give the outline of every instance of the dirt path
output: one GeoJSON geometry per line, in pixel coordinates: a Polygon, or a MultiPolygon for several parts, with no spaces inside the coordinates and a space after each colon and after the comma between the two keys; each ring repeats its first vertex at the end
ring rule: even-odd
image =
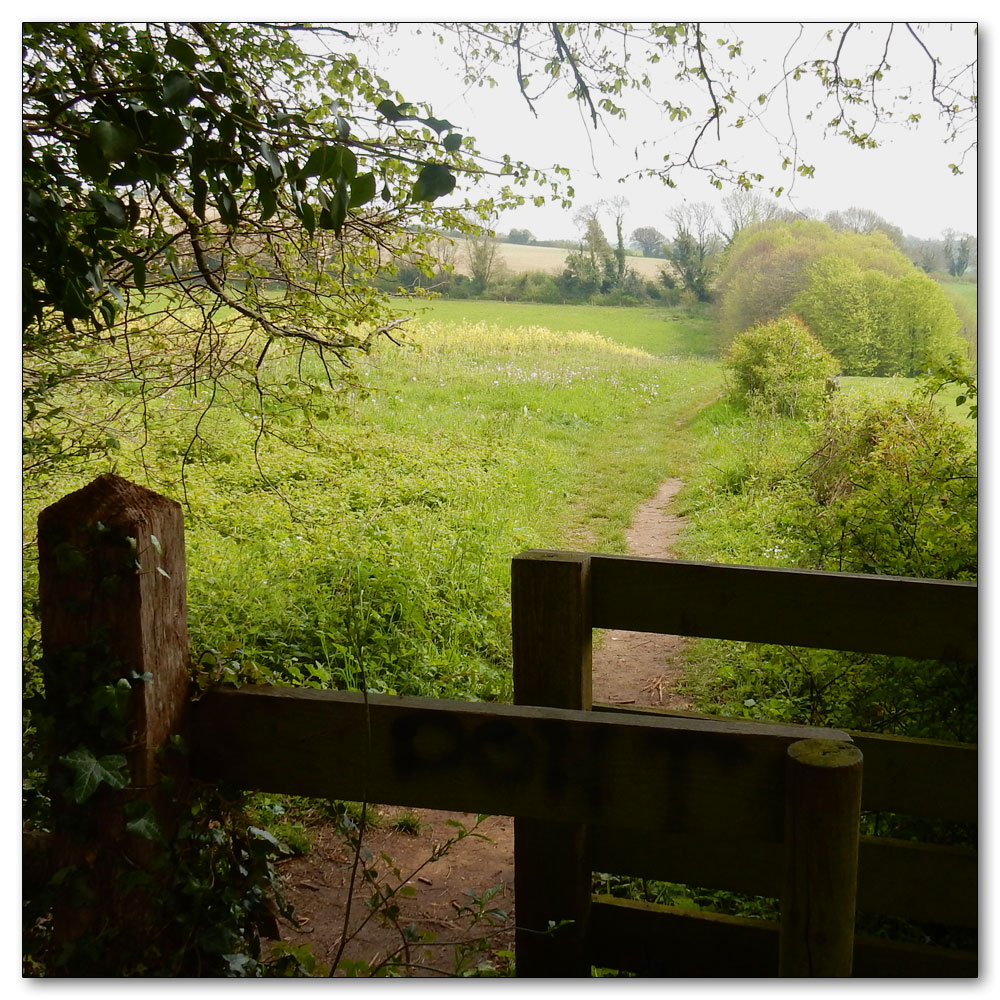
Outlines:
{"type": "MultiPolygon", "coordinates": [[[[622,704],[653,705],[679,709],[691,709],[691,703],[675,691],[683,673],[673,660],[685,641],[681,637],[614,630],[608,630],[593,651],[593,700],[622,704]]],[[[667,479],[660,487],[656,495],[641,505],[626,536],[631,554],[644,557],[665,558],[672,555],[672,546],[683,527],[684,518],[669,512],[669,507],[683,483],[678,479],[667,479]]]]}
{"type": "MultiPolygon", "coordinates": [[[[492,951],[513,949],[513,822],[509,817],[491,816],[476,831],[480,836],[463,838],[436,861],[427,863],[436,849],[457,835],[451,819],[472,827],[475,817],[436,811],[381,809],[380,826],[366,833],[367,865],[376,869],[385,883],[397,887],[404,879],[414,894],[398,898],[399,915],[394,926],[374,917],[357,930],[368,916],[372,888],[356,883],[350,921],[351,936],[342,958],[376,967],[386,956],[405,947],[401,929],[413,924],[419,932],[434,939],[408,943],[398,957],[412,976],[441,976],[472,969],[490,956],[476,946],[484,938],[492,951]],[[473,921],[469,908],[478,909],[470,892],[481,896],[495,887],[496,893],[483,909],[499,909],[508,918],[473,921]],[[416,835],[396,831],[391,824],[402,813],[417,815],[423,824],[416,835]]],[[[300,927],[281,921],[282,940],[291,945],[309,943],[317,960],[328,964],[337,953],[343,931],[345,903],[351,874],[352,853],[330,826],[314,828],[314,848],[307,857],[289,859],[279,865],[287,899],[294,906],[300,927]]],[[[673,662],[685,639],[609,629],[595,646],[593,658],[593,695],[595,701],[689,709],[691,704],[676,691],[682,670],[673,662]]],[[[682,482],[671,478],[639,509],[627,536],[631,554],[667,558],[682,527],[684,519],[668,510],[682,482]]]]}

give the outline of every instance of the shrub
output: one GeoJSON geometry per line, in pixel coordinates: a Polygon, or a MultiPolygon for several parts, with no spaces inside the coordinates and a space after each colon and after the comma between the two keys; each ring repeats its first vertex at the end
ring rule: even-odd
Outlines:
{"type": "Polygon", "coordinates": [[[914,395],[860,403],[846,396],[830,407],[810,473],[816,500],[825,516],[814,525],[824,524],[823,550],[816,553],[824,568],[948,579],[973,580],[977,572],[977,461],[974,437],[970,429],[954,420],[931,400],[914,395]]]}
{"type": "Polygon", "coordinates": [[[893,276],[876,269],[867,268],[846,257],[831,254],[820,259],[808,270],[808,283],[791,307],[803,317],[819,340],[834,353],[848,375],[895,375],[916,376],[926,367],[935,365],[964,346],[958,336],[961,323],[939,284],[914,269],[900,276],[893,276]]]}
{"type": "Polygon", "coordinates": [[[801,320],[791,315],[768,323],[759,324],[739,335],[729,348],[725,361],[732,398],[754,407],[762,407],[770,412],[792,416],[810,416],[818,410],[826,393],[827,380],[840,370],[837,361],[816,339],[801,320]]]}
{"type": "MultiPolygon", "coordinates": [[[[759,473],[744,477],[735,491],[724,465],[693,501],[696,531],[712,533],[713,551],[697,551],[695,557],[813,569],[972,581],[977,575],[977,463],[974,433],[933,401],[914,395],[871,400],[838,393],[810,445],[795,441],[780,479],[759,473]],[[728,539],[736,538],[743,547],[726,549],[728,539]]],[[[978,674],[975,663],[943,662],[748,643],[711,644],[700,651],[707,661],[694,680],[702,698],[730,714],[943,740],[976,740],[978,674]]],[[[779,429],[781,422],[752,415],[743,418],[750,425],[779,429]]]]}
{"type": "Polygon", "coordinates": [[[901,277],[915,269],[883,233],[834,232],[827,224],[810,220],[790,222],[771,222],[742,230],[724,254],[723,265],[715,285],[720,327],[725,336],[730,337],[756,323],[767,322],[790,310],[805,315],[793,303],[808,285],[810,268],[820,259],[830,255],[856,263],[863,271],[877,270],[891,277],[901,277]]]}

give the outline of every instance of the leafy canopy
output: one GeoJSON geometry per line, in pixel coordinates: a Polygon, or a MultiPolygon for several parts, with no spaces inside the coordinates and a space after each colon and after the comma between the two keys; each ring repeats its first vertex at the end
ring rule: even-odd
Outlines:
{"type": "Polygon", "coordinates": [[[428,261],[431,229],[470,230],[476,217],[525,197],[508,186],[489,202],[455,201],[459,179],[502,173],[516,186],[543,179],[523,164],[486,162],[459,127],[408,101],[352,53],[354,39],[342,28],[286,24],[106,23],[26,23],[23,28],[23,332],[28,463],[94,446],[91,429],[72,424],[72,394],[95,380],[139,382],[145,395],[205,381],[217,387],[225,374],[253,383],[273,343],[343,359],[395,327],[400,316],[373,279],[402,255],[428,261]]]}
{"type": "MultiPolygon", "coordinates": [[[[394,30],[394,25],[345,26],[292,23],[25,23],[22,29],[23,327],[28,465],[113,445],[113,415],[99,428],[75,419],[74,395],[96,380],[139,386],[139,401],[182,385],[225,391],[225,378],[241,379],[265,396],[260,373],[266,358],[307,349],[342,361],[398,328],[403,315],[375,280],[402,257],[429,273],[431,230],[467,232],[472,222],[508,205],[573,195],[561,166],[539,172],[506,154],[486,159],[463,129],[398,91],[356,55],[364,41],[394,30]],[[490,174],[501,178],[493,196],[472,201],[458,192],[490,174]]],[[[976,119],[976,64],[952,65],[938,59],[935,29],[908,25],[809,27],[791,31],[778,76],[747,75],[743,61],[755,57],[735,30],[696,23],[506,23],[420,25],[450,43],[459,72],[482,87],[506,72],[532,112],[545,91],[560,90],[583,107],[595,128],[625,117],[629,93],[656,101],[669,128],[664,147],[638,157],[638,172],[674,185],[684,171],[702,172],[715,187],[767,185],[775,196],[816,168],[800,156],[796,137],[777,144],[782,175],[765,177],[763,166],[736,166],[737,153],[750,126],[768,127],[769,108],[795,119],[792,81],[811,107],[831,112],[825,129],[865,148],[877,144],[876,131],[891,122],[916,123],[920,116],[906,113],[913,78],[889,72],[901,49],[917,53],[947,140],[965,144],[976,119]]]]}

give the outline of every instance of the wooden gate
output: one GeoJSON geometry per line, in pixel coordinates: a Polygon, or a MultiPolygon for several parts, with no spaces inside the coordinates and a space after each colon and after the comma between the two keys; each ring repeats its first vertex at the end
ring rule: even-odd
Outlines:
{"type": "Polygon", "coordinates": [[[44,511],[39,520],[40,592],[49,691],[83,683],[84,649],[102,632],[124,667],[150,678],[133,704],[132,775],[140,793],[155,798],[158,748],[178,729],[188,735],[193,776],[264,791],[514,816],[518,976],[589,975],[592,965],[665,976],[872,975],[975,976],[975,955],[855,937],[854,908],[961,926],[976,925],[976,853],[956,848],[859,838],[859,809],[885,810],[948,820],[976,820],[976,747],[652,711],[644,714],[591,705],[591,629],[609,627],[955,659],[976,658],[975,585],[550,552],[528,552],[513,561],[514,707],[262,686],[213,690],[192,704],[186,698],[183,522],[178,504],[112,476],[104,476],[44,511]],[[781,924],[620,902],[591,896],[593,871],[622,873],[781,898],[781,924]]]}

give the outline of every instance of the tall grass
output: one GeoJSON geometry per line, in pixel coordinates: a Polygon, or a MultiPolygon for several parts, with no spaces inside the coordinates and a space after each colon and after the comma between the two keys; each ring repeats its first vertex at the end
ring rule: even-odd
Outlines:
{"type": "Polygon", "coordinates": [[[685,307],[633,307],[547,304],[539,303],[438,299],[415,307],[426,310],[423,317],[436,322],[500,324],[509,327],[538,325],[555,332],[586,331],[606,337],[620,344],[637,347],[658,357],[701,358],[708,359],[716,357],[718,347],[711,315],[707,306],[685,307]]]}
{"type": "MultiPolygon", "coordinates": [[[[30,526],[39,507],[112,466],[119,474],[186,501],[190,629],[196,655],[213,676],[262,679],[445,697],[504,699],[510,697],[509,560],[520,549],[586,542],[588,547],[621,550],[634,507],[667,475],[676,475],[686,459],[677,442],[677,423],[718,392],[717,367],[700,360],[667,363],[638,348],[588,333],[482,324],[424,323],[414,326],[407,348],[385,345],[357,365],[349,383],[335,390],[309,391],[293,357],[271,369],[267,386],[291,390],[292,402],[278,403],[228,383],[207,410],[204,396],[180,389],[151,404],[144,426],[134,419],[115,429],[122,444],[114,462],[94,463],[30,485],[25,521],[30,526]],[[261,415],[272,433],[257,439],[261,415]]],[[[100,413],[121,390],[95,390],[88,404],[100,413]]]]}

